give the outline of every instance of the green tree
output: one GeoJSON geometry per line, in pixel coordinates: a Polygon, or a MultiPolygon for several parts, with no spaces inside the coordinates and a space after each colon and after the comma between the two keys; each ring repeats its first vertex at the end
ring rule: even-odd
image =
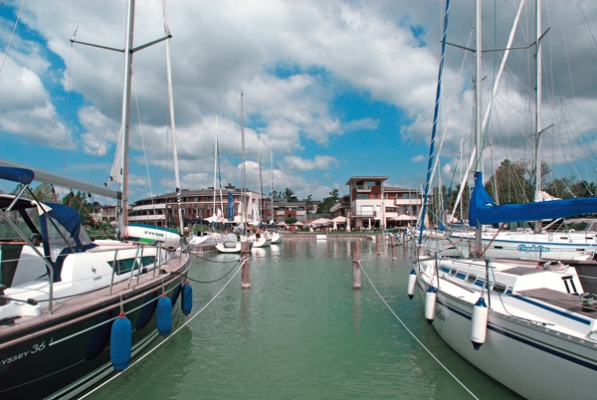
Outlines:
{"type": "Polygon", "coordinates": [[[285,198],[287,202],[297,202],[299,201],[292,190],[288,188],[285,188],[285,191],[281,194],[282,198],[285,198]]]}
{"type": "Polygon", "coordinates": [[[339,199],[339,191],[338,189],[334,189],[330,192],[329,193],[329,197],[324,198],[323,200],[319,206],[317,212],[319,214],[324,214],[329,213],[331,208],[339,199]]]}
{"type": "Polygon", "coordinates": [[[309,194],[306,199],[306,210],[307,214],[311,214],[312,202],[312,196],[313,195],[309,194]]]}
{"type": "Polygon", "coordinates": [[[82,224],[86,225],[93,224],[93,219],[88,215],[94,212],[94,206],[96,207],[100,205],[97,203],[90,203],[88,200],[87,194],[78,190],[76,194],[72,192],[66,195],[62,199],[62,204],[67,205],[77,210],[81,218],[82,224]]]}
{"type": "MultiPolygon", "coordinates": [[[[513,161],[513,162],[505,158],[495,172],[495,181],[493,175],[489,177],[485,183],[485,188],[492,198],[499,204],[520,204],[534,201],[535,183],[535,170],[533,160],[524,159],[513,161]],[[494,182],[497,187],[497,192],[494,188],[494,182]]],[[[551,171],[546,163],[542,163],[542,178],[551,171]]]]}
{"type": "MultiPolygon", "coordinates": [[[[34,188],[30,188],[32,192],[36,199],[42,202],[46,202],[51,203],[55,202],[54,197],[52,190],[52,185],[45,183],[41,183],[34,188]]],[[[22,189],[24,185],[19,183],[15,188],[10,194],[13,195],[17,195],[22,189]]],[[[24,198],[33,199],[29,191],[25,191],[22,196],[24,198]]]]}

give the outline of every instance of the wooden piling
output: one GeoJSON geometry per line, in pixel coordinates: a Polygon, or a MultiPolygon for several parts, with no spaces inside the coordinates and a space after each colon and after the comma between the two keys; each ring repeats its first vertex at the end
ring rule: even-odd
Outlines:
{"type": "Polygon", "coordinates": [[[361,241],[353,241],[352,244],[353,271],[353,289],[361,289],[361,271],[360,267],[361,251],[361,241]]]}
{"type": "Polygon", "coordinates": [[[396,237],[393,233],[390,238],[390,244],[392,251],[392,260],[395,261],[397,260],[397,243],[396,237]]]}
{"type": "Polygon", "coordinates": [[[381,253],[381,243],[382,239],[380,234],[377,234],[376,237],[376,247],[377,255],[380,255],[381,253]]]}
{"type": "Polygon", "coordinates": [[[242,283],[241,285],[242,289],[248,289],[251,287],[250,282],[250,256],[251,242],[241,242],[241,254],[242,272],[241,270],[242,278],[242,283]]]}

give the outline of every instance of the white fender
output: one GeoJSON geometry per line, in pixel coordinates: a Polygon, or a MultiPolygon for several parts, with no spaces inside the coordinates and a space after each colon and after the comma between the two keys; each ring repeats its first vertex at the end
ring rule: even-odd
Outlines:
{"type": "Polygon", "coordinates": [[[416,282],[417,276],[414,267],[409,275],[407,292],[408,292],[409,299],[412,299],[414,295],[416,287],[416,282]]]}
{"type": "Polygon", "coordinates": [[[475,349],[477,351],[486,340],[487,325],[488,315],[488,308],[485,301],[483,297],[480,297],[478,301],[474,305],[471,323],[471,340],[475,349]]]}
{"type": "Polygon", "coordinates": [[[437,289],[431,285],[426,293],[425,300],[425,318],[430,325],[432,323],[435,317],[436,302],[437,296],[437,289]]]}

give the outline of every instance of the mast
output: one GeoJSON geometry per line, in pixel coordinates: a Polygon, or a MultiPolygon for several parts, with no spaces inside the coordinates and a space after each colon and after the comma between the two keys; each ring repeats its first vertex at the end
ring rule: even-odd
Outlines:
{"type": "Polygon", "coordinates": [[[219,184],[220,198],[222,217],[224,212],[223,201],[222,186],[221,179],[221,175],[219,165],[219,146],[218,125],[218,116],[216,113],[216,145],[215,143],[216,149],[216,158],[218,174],[219,179],[218,180],[219,184]]]}
{"type": "MultiPolygon", "coordinates": [[[[542,87],[542,59],[541,34],[541,0],[536,0],[536,48],[535,67],[536,71],[535,80],[536,84],[535,109],[535,172],[536,176],[535,199],[541,190],[541,177],[542,173],[541,169],[540,146],[541,122],[541,109],[542,87]]],[[[535,233],[539,233],[541,230],[541,220],[536,220],[534,229],[535,233]]]]}
{"type": "Polygon", "coordinates": [[[261,159],[260,150],[261,146],[260,135],[258,137],[259,144],[258,149],[259,177],[260,179],[260,193],[259,204],[259,208],[261,215],[261,219],[265,218],[264,217],[263,198],[263,182],[262,178],[261,159]]]}
{"type": "Polygon", "coordinates": [[[271,220],[274,224],[275,223],[274,212],[274,182],[273,161],[273,152],[270,152],[270,156],[271,160],[270,162],[271,168],[271,190],[270,194],[271,202],[270,207],[271,205],[271,220]]]}
{"type": "Polygon", "coordinates": [[[443,74],[443,68],[445,56],[445,51],[448,23],[449,10],[450,4],[450,0],[447,0],[444,21],[442,41],[440,66],[439,67],[438,80],[436,94],[436,98],[433,124],[431,140],[426,184],[424,192],[424,196],[419,223],[420,228],[419,239],[419,245],[422,245],[423,241],[423,230],[431,182],[435,140],[439,115],[439,110],[441,94],[441,86],[443,74]]]}
{"type": "MultiPolygon", "coordinates": [[[[501,62],[500,67],[493,85],[492,91],[483,121],[481,130],[484,131],[487,125],[494,98],[504,69],[511,50],[510,50],[523,7],[525,0],[521,0],[519,7],[510,32],[504,55],[501,62]]],[[[473,147],[468,166],[464,172],[464,176],[461,180],[461,186],[456,199],[453,210],[449,218],[452,219],[459,204],[461,207],[461,218],[464,218],[462,211],[462,204],[461,199],[468,180],[469,172],[471,171],[476,155],[476,147],[473,147]]]]}
{"type": "MultiPolygon", "coordinates": [[[[218,151],[218,143],[217,139],[218,133],[218,115],[216,115],[216,136],[214,152],[214,170],[213,193],[213,215],[216,219],[217,217],[216,206],[216,198],[217,190],[216,186],[217,178],[217,173],[218,151]]],[[[215,220],[214,218],[214,222],[215,224],[215,220]]]]}
{"type": "MultiPolygon", "coordinates": [[[[482,161],[482,135],[481,106],[481,65],[482,49],[481,12],[481,0],[476,0],[475,9],[476,20],[475,23],[476,48],[475,67],[475,105],[476,109],[475,116],[475,139],[477,180],[481,180],[481,182],[474,183],[477,184],[482,185],[482,173],[483,168],[482,161]]],[[[477,257],[480,253],[482,248],[482,228],[481,224],[477,222],[475,238],[476,238],[476,245],[475,250],[477,257]]]]}
{"type": "Polygon", "coordinates": [[[124,241],[126,234],[126,227],[128,223],[128,161],[129,139],[130,115],[130,102],[132,75],[132,69],[134,16],[135,0],[129,0],[127,9],[126,28],[126,36],[124,52],[124,78],[122,104],[122,109],[121,126],[123,131],[121,148],[122,150],[122,177],[121,188],[122,196],[120,200],[120,214],[118,218],[119,239],[124,241]]]}
{"type": "Polygon", "coordinates": [[[171,126],[173,150],[174,164],[175,180],[177,200],[178,218],[180,234],[184,235],[184,223],[182,211],[181,185],[180,180],[178,163],[175,121],[172,84],[170,54],[170,39],[171,37],[168,24],[166,0],[163,0],[164,28],[164,34],[169,38],[166,41],[167,75],[170,119],[171,126]]]}
{"type": "Polygon", "coordinates": [[[132,69],[133,53],[146,48],[160,42],[172,38],[169,34],[161,38],[137,47],[133,49],[134,14],[135,4],[135,0],[129,0],[127,8],[126,29],[126,37],[124,49],[119,49],[88,43],[77,41],[74,36],[70,39],[71,43],[76,43],[102,49],[124,53],[124,79],[122,101],[121,133],[118,144],[117,156],[113,165],[111,173],[110,180],[120,183],[121,192],[118,209],[118,219],[119,239],[124,240],[126,237],[126,230],[128,215],[128,173],[129,167],[128,163],[130,122],[130,107],[132,76],[132,69]]]}
{"type": "Polygon", "coordinates": [[[244,223],[246,230],[247,217],[246,191],[245,156],[245,147],[244,124],[244,115],[243,100],[244,94],[241,90],[240,96],[241,94],[241,145],[242,163],[241,167],[242,177],[242,204],[243,214],[240,221],[244,223]]]}

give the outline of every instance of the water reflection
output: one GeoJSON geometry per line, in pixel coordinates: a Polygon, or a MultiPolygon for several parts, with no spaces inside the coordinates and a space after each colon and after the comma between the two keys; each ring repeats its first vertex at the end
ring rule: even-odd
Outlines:
{"type": "Polygon", "coordinates": [[[240,333],[241,337],[247,338],[251,336],[251,327],[250,308],[251,290],[241,290],[241,302],[238,321],[239,321],[240,333]]]}

